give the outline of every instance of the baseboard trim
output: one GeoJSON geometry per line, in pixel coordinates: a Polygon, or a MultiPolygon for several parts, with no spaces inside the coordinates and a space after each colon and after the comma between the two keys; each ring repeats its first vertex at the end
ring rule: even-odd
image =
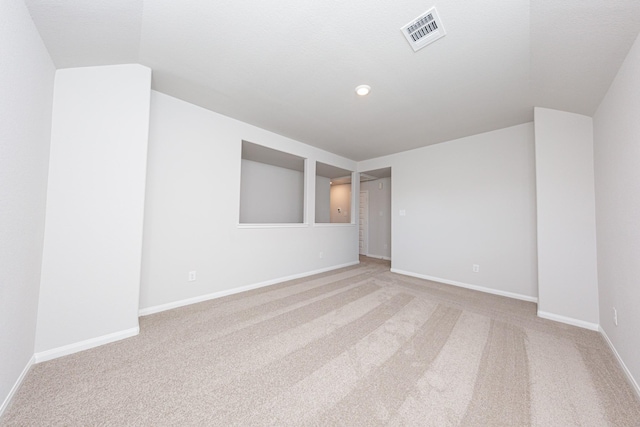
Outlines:
{"type": "Polygon", "coordinates": [[[307,272],[279,278],[231,289],[207,294],[163,304],[141,309],[139,311],[139,316],[145,316],[193,304],[223,297],[264,287],[287,281],[305,277],[325,272],[359,264],[359,260],[353,262],[347,263],[307,272]]]}
{"type": "Polygon", "coordinates": [[[35,355],[32,356],[26,365],[16,381],[6,397],[0,407],[0,419],[5,411],[9,406],[11,401],[18,390],[31,367],[35,362],[35,355]]]}
{"type": "Polygon", "coordinates": [[[597,323],[593,323],[572,318],[564,316],[538,310],[537,313],[538,317],[542,318],[583,328],[595,331],[599,331],[599,326],[597,323]]]}
{"type": "Polygon", "coordinates": [[[640,400],[640,387],[638,383],[633,376],[622,359],[617,350],[602,327],[600,326],[598,330],[614,354],[618,362],[626,376],[628,381],[634,390],[640,400]]]}
{"type": "Polygon", "coordinates": [[[415,273],[391,268],[391,272],[399,274],[418,278],[437,282],[478,291],[525,301],[537,303],[538,298],[520,294],[489,288],[481,286],[468,284],[451,280],[415,273]]]}
{"type": "Polygon", "coordinates": [[[40,363],[75,353],[110,343],[134,336],[139,334],[139,327],[137,327],[93,338],[79,342],[41,352],[35,353],[35,363],[40,363]]]}
{"type": "Polygon", "coordinates": [[[372,258],[380,259],[384,260],[391,261],[391,258],[386,256],[379,255],[373,254],[365,254],[364,256],[372,258]]]}

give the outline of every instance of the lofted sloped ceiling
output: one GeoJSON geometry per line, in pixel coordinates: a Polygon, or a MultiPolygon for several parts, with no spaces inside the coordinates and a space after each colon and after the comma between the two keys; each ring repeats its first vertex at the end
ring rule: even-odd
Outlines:
{"type": "Polygon", "coordinates": [[[535,105],[592,116],[640,30],[640,0],[402,0],[390,2],[294,0],[189,0],[26,0],[27,6],[57,68],[139,62],[153,69],[153,89],[357,161],[363,160],[531,121],[535,105]],[[399,31],[401,27],[435,5],[448,35],[415,53],[399,31]],[[358,97],[353,90],[362,83],[373,87],[368,97],[358,97]]]}

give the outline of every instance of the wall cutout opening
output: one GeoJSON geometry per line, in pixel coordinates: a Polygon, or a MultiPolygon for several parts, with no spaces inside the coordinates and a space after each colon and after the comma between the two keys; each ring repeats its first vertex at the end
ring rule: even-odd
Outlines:
{"type": "Polygon", "coordinates": [[[352,194],[351,189],[352,171],[344,169],[323,163],[317,161],[316,166],[316,200],[315,223],[345,223],[349,224],[352,222],[351,213],[351,206],[352,194]]]}
{"type": "Polygon", "coordinates": [[[298,156],[242,140],[242,152],[239,224],[298,224],[303,223],[304,213],[304,191],[305,159],[298,156]]]}

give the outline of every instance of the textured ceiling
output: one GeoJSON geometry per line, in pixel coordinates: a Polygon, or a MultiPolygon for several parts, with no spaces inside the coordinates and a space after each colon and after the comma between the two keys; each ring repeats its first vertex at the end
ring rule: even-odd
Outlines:
{"type": "Polygon", "coordinates": [[[153,68],[153,89],[357,161],[531,121],[534,105],[590,115],[594,113],[640,29],[640,0],[509,0],[475,1],[461,0],[374,2],[363,0],[340,1],[280,0],[213,1],[209,0],[25,0],[57,68],[137,62],[153,68]],[[435,4],[448,35],[418,52],[414,52],[398,29],[435,4]],[[353,91],[360,84],[372,85],[371,95],[360,99],[353,91]]]}

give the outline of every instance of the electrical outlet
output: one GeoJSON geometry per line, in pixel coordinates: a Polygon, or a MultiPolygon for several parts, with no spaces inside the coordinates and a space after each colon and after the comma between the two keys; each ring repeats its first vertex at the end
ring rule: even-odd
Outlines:
{"type": "Polygon", "coordinates": [[[617,326],[618,326],[618,318],[617,311],[615,307],[613,307],[613,317],[614,325],[617,326]]]}
{"type": "Polygon", "coordinates": [[[324,252],[319,252],[319,258],[322,259],[324,254],[322,253],[324,252]]]}
{"type": "Polygon", "coordinates": [[[196,271],[190,271],[188,274],[188,280],[189,282],[196,281],[196,271]]]}
{"type": "Polygon", "coordinates": [[[475,271],[476,273],[479,272],[479,268],[480,268],[478,264],[473,264],[472,268],[474,273],[475,271]]]}

